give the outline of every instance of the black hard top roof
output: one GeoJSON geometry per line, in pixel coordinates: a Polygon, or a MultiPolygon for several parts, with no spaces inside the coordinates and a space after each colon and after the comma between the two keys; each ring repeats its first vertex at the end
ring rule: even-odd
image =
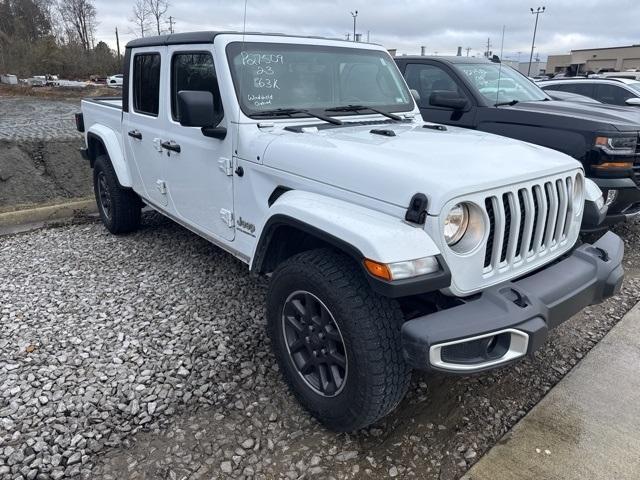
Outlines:
{"type": "Polygon", "coordinates": [[[494,63],[489,60],[483,57],[450,56],[433,56],[411,55],[403,55],[394,57],[398,60],[428,60],[443,61],[451,63],[464,63],[468,64],[487,63],[494,63]]]}
{"type": "Polygon", "coordinates": [[[310,38],[328,40],[345,40],[340,39],[312,36],[289,35],[281,33],[249,32],[227,31],[201,31],[197,32],[192,32],[172,34],[139,38],[131,41],[126,44],[126,48],[131,48],[151,46],[165,46],[170,45],[193,44],[213,43],[216,36],[224,34],[234,34],[251,36],[254,35],[260,35],[286,37],[301,38],[310,38]]]}

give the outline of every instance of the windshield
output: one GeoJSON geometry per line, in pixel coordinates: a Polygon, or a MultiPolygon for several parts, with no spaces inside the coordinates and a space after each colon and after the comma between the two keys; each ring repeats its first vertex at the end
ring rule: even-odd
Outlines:
{"type": "Polygon", "coordinates": [[[640,94],[640,82],[629,82],[625,84],[627,85],[626,86],[635,92],[635,93],[640,94]]]}
{"type": "Polygon", "coordinates": [[[480,64],[457,64],[456,67],[467,75],[468,79],[475,85],[480,92],[491,104],[513,102],[511,101],[525,102],[546,100],[548,97],[537,85],[509,66],[492,63],[484,63],[480,64]]]}
{"type": "MultiPolygon", "coordinates": [[[[390,112],[412,110],[414,105],[412,98],[394,62],[386,52],[356,48],[309,45],[248,42],[235,42],[227,45],[227,54],[235,87],[243,112],[249,116],[277,109],[323,110],[342,106],[355,105],[371,107],[390,112]]],[[[345,115],[372,113],[363,110],[340,113],[345,115]]]]}

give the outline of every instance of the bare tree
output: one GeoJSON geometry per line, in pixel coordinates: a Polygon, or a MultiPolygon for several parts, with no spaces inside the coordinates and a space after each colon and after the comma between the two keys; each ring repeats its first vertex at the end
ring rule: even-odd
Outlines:
{"type": "Polygon", "coordinates": [[[169,0],[145,0],[148,10],[150,14],[155,22],[158,36],[161,34],[161,24],[164,17],[168,10],[169,6],[169,0]]]}
{"type": "Polygon", "coordinates": [[[92,0],[59,0],[58,5],[59,11],[66,28],[67,35],[78,40],[83,49],[87,50],[91,49],[94,37],[94,32],[97,24],[96,19],[96,10],[93,4],[92,0]]]}
{"type": "Polygon", "coordinates": [[[136,0],[136,1],[133,7],[132,16],[129,20],[136,25],[135,30],[136,35],[141,35],[139,36],[144,37],[149,27],[149,23],[151,15],[148,4],[147,5],[147,0],[136,0]]]}

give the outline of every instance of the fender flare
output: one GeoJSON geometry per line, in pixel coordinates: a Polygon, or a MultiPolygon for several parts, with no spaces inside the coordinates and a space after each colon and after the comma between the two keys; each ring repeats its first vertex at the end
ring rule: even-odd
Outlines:
{"type": "MultiPolygon", "coordinates": [[[[132,177],[127,164],[124,158],[120,139],[113,130],[106,126],[97,124],[93,124],[87,131],[87,142],[90,146],[93,139],[100,142],[104,148],[109,158],[116,173],[119,182],[122,187],[130,188],[133,186],[132,177]]],[[[95,159],[95,153],[90,149],[89,153],[92,157],[93,162],[95,159]]]]}
{"type": "Polygon", "coordinates": [[[451,279],[451,274],[436,244],[420,226],[413,226],[396,217],[344,201],[309,192],[293,190],[283,193],[270,208],[269,215],[262,227],[260,236],[252,256],[251,268],[252,272],[261,273],[270,244],[278,228],[285,226],[294,228],[316,237],[350,256],[359,265],[372,288],[377,292],[388,297],[399,297],[424,293],[449,287],[451,279]],[[435,255],[442,269],[435,273],[405,280],[387,281],[372,276],[364,267],[363,260],[367,258],[384,263],[390,263],[420,258],[435,255]]]}

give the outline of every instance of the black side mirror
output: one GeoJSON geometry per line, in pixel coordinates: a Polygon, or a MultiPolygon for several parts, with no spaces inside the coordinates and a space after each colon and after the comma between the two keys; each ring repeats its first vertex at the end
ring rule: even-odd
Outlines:
{"type": "Polygon", "coordinates": [[[210,137],[221,139],[225,139],[227,131],[225,127],[216,127],[222,119],[222,113],[216,110],[213,94],[208,91],[179,91],[177,97],[177,103],[180,125],[187,127],[201,127],[203,135],[210,137]]]}
{"type": "Polygon", "coordinates": [[[430,95],[429,100],[430,105],[454,109],[455,110],[461,110],[466,109],[468,105],[468,101],[466,98],[460,97],[457,92],[445,91],[435,91],[430,95]]]}

